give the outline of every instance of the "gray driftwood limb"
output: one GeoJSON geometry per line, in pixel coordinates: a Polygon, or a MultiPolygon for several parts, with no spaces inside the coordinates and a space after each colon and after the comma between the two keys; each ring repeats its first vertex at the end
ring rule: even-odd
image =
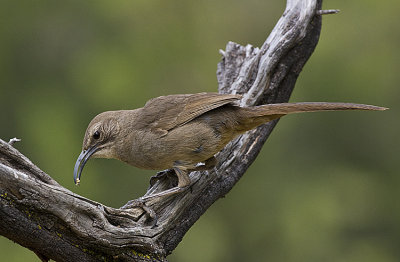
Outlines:
{"type": "MultiPolygon", "coordinates": [[[[50,258],[57,261],[165,261],[167,255],[174,250],[188,230],[215,201],[228,193],[254,160],[277,122],[273,121],[241,136],[232,142],[216,156],[220,163],[213,172],[192,172],[190,176],[193,182],[192,192],[187,192],[158,201],[150,202],[146,205],[157,213],[158,220],[156,228],[142,208],[124,209],[111,208],[73,193],[60,185],[9,144],[0,139],[0,234],[32,250],[44,261],[50,258]]],[[[227,44],[225,51],[221,51],[222,60],[218,65],[217,75],[220,93],[239,93],[244,95],[241,105],[254,105],[288,101],[299,74],[318,42],[321,25],[321,0],[288,0],[286,10],[261,48],[255,48],[250,45],[244,46],[231,42],[227,44]]],[[[158,181],[146,194],[161,191],[168,187],[168,181],[158,181]]]]}

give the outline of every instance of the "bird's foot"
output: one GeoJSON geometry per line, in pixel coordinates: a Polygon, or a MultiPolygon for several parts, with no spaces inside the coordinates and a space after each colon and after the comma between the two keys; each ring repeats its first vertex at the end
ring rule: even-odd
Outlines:
{"type": "Polygon", "coordinates": [[[147,206],[145,202],[146,200],[141,197],[141,198],[136,199],[132,200],[129,200],[125,205],[121,207],[121,209],[125,209],[140,208],[147,214],[151,221],[151,227],[153,228],[157,226],[157,219],[158,221],[157,215],[153,209],[147,206]]]}
{"type": "Polygon", "coordinates": [[[177,182],[177,177],[175,172],[174,169],[165,169],[167,170],[159,171],[154,177],[153,175],[150,179],[150,186],[149,188],[153,187],[156,182],[158,181],[167,179],[170,183],[171,184],[170,187],[176,186],[177,182]]]}
{"type": "Polygon", "coordinates": [[[171,188],[160,192],[148,195],[146,195],[141,198],[143,201],[147,201],[152,200],[158,198],[162,198],[166,197],[182,192],[186,190],[189,186],[185,186],[181,187],[176,186],[176,187],[171,188]]]}

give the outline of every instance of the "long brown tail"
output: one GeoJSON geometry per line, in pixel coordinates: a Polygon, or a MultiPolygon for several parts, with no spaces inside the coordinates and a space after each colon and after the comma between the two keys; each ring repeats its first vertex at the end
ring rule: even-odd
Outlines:
{"type": "Polygon", "coordinates": [[[363,110],[382,111],[388,109],[388,108],[370,105],[349,103],[341,103],[319,102],[303,102],[299,103],[290,103],[270,104],[258,106],[254,107],[242,108],[241,115],[239,122],[241,122],[241,127],[237,129],[241,131],[249,130],[257,126],[281,117],[288,114],[297,113],[308,112],[327,111],[350,110],[363,110]]]}
{"type": "Polygon", "coordinates": [[[347,103],[340,103],[318,102],[304,102],[300,103],[290,103],[270,104],[252,107],[254,113],[259,112],[260,116],[271,115],[284,115],[294,113],[308,112],[325,111],[351,110],[365,110],[382,111],[388,109],[386,108],[377,106],[361,104],[347,103]]]}

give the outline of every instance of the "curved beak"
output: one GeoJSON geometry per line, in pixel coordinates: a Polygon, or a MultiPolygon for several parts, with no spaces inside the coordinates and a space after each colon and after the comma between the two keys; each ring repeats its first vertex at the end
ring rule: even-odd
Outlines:
{"type": "Polygon", "coordinates": [[[81,174],[84,167],[89,158],[99,149],[97,144],[95,145],[91,147],[86,150],[83,150],[80,154],[76,162],[74,169],[74,183],[79,186],[81,174]]]}

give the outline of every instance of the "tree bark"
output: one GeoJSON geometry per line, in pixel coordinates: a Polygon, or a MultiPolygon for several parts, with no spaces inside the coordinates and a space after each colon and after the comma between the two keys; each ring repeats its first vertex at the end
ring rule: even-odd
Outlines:
{"type": "MultiPolygon", "coordinates": [[[[153,210],[158,219],[156,227],[144,208],[115,209],[85,198],[65,189],[9,144],[0,139],[0,234],[32,250],[44,261],[51,259],[58,261],[166,261],[166,257],[174,250],[188,230],[215,201],[228,193],[254,160],[278,121],[273,121],[246,133],[230,143],[216,157],[219,162],[215,170],[208,172],[192,172],[190,175],[193,185],[190,192],[186,192],[160,200],[148,202],[146,206],[153,210]]],[[[244,46],[231,42],[227,44],[225,51],[220,51],[223,59],[218,65],[217,75],[219,86],[219,92],[243,94],[242,105],[247,106],[288,101],[299,74],[318,42],[321,25],[321,0],[288,0],[286,9],[275,27],[261,48],[255,48],[250,45],[244,46]]],[[[170,186],[168,181],[158,181],[148,190],[147,195],[164,190],[170,186]]]]}

